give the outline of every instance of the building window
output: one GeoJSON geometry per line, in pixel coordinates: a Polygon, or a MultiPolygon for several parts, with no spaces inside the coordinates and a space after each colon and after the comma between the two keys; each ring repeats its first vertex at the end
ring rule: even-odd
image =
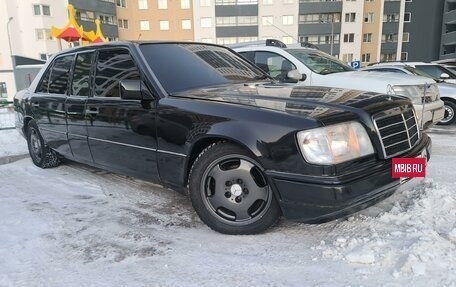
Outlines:
{"type": "Polygon", "coordinates": [[[35,29],[36,35],[36,39],[39,40],[53,40],[50,30],[51,29],[35,29]]]}
{"type": "Polygon", "coordinates": [[[410,34],[409,32],[405,32],[404,31],[403,36],[402,42],[409,42],[410,34]]]}
{"type": "Polygon", "coordinates": [[[383,22],[399,22],[399,14],[397,13],[393,13],[391,14],[384,14],[383,17],[383,22]]]}
{"type": "Polygon", "coordinates": [[[110,15],[99,15],[99,20],[100,18],[101,23],[114,25],[116,24],[115,17],[116,16],[110,15]]]}
{"type": "Polygon", "coordinates": [[[140,21],[140,30],[150,30],[150,25],[148,20],[144,20],[140,21]]]}
{"type": "Polygon", "coordinates": [[[160,30],[169,30],[169,21],[167,20],[161,20],[163,21],[159,21],[159,24],[160,30]]]}
{"type": "Polygon", "coordinates": [[[363,34],[363,43],[371,43],[372,41],[372,33],[367,33],[363,34]]]}
{"type": "Polygon", "coordinates": [[[282,16],[282,21],[283,25],[293,25],[293,15],[286,15],[282,16]]]}
{"type": "Polygon", "coordinates": [[[353,60],[353,54],[351,53],[347,54],[343,54],[342,57],[342,61],[348,63],[348,62],[352,62],[353,60]]]}
{"type": "Polygon", "coordinates": [[[48,58],[48,54],[44,53],[40,53],[39,56],[39,57],[41,60],[45,60],[45,62],[48,58]]]}
{"type": "Polygon", "coordinates": [[[353,43],[354,41],[354,33],[350,33],[348,34],[344,34],[344,43],[353,43]]]}
{"type": "Polygon", "coordinates": [[[118,19],[118,26],[119,28],[128,29],[128,20],[124,19],[118,19]]]}
{"type": "Polygon", "coordinates": [[[404,12],[404,22],[411,22],[411,14],[410,12],[406,12],[405,14],[404,12]]]}
{"type": "Polygon", "coordinates": [[[398,40],[398,34],[382,34],[382,43],[397,42],[398,40]]]}
{"type": "Polygon", "coordinates": [[[181,0],[181,9],[190,9],[190,0],[181,0]]]}
{"type": "Polygon", "coordinates": [[[201,27],[204,28],[208,28],[212,27],[212,18],[201,18],[200,21],[201,27]]]}
{"type": "Polygon", "coordinates": [[[236,37],[224,37],[220,38],[217,38],[216,40],[217,44],[222,45],[235,44],[237,41],[236,37]]]}
{"type": "Polygon", "coordinates": [[[370,58],[371,54],[369,53],[365,53],[367,54],[362,54],[361,61],[364,62],[370,62],[370,58]]]}
{"type": "Polygon", "coordinates": [[[216,17],[216,25],[217,27],[228,26],[254,26],[258,24],[258,17],[256,16],[242,16],[234,17],[236,16],[233,16],[229,17],[216,17]]]}
{"type": "Polygon", "coordinates": [[[116,0],[116,3],[117,7],[124,7],[125,9],[126,5],[126,1],[128,0],[116,0]]]}
{"type": "Polygon", "coordinates": [[[293,42],[293,37],[289,36],[283,36],[282,38],[282,42],[286,44],[292,44],[293,42]]]}
{"type": "Polygon", "coordinates": [[[202,37],[201,42],[206,43],[213,43],[213,39],[211,38],[203,38],[202,37]]]}
{"type": "Polygon", "coordinates": [[[50,6],[48,5],[35,4],[37,5],[33,5],[34,16],[35,15],[42,15],[49,16],[51,15],[50,10],[50,6]]]}
{"type": "Polygon", "coordinates": [[[262,25],[265,26],[269,26],[273,25],[273,16],[263,16],[262,19],[262,25]]]}
{"type": "Polygon", "coordinates": [[[158,0],[158,9],[168,9],[168,0],[158,0]]]}
{"type": "Polygon", "coordinates": [[[142,10],[144,9],[148,9],[148,0],[138,0],[138,8],[142,10]]]}
{"type": "Polygon", "coordinates": [[[364,22],[367,23],[371,23],[373,22],[374,14],[375,13],[373,13],[369,12],[371,13],[366,13],[364,18],[364,22]]]}
{"type": "Polygon", "coordinates": [[[257,41],[259,39],[256,37],[238,37],[237,40],[238,43],[249,42],[253,41],[257,41]]]}
{"type": "Polygon", "coordinates": [[[330,23],[334,22],[336,23],[340,22],[341,13],[321,13],[319,14],[305,14],[299,15],[299,24],[316,23],[330,23]]]}
{"type": "Polygon", "coordinates": [[[286,4],[293,4],[294,2],[294,0],[283,0],[283,3],[286,4]]]}
{"type": "Polygon", "coordinates": [[[402,52],[401,55],[401,59],[399,60],[403,61],[407,61],[408,59],[408,52],[402,52]]]}
{"type": "Polygon", "coordinates": [[[263,5],[272,5],[273,4],[273,0],[263,0],[263,5]]]}
{"type": "Polygon", "coordinates": [[[396,53],[382,53],[381,56],[381,61],[383,62],[396,61],[396,53]]]}
{"type": "Polygon", "coordinates": [[[305,42],[315,44],[331,44],[331,43],[335,44],[339,43],[339,34],[334,34],[333,37],[334,35],[333,41],[331,35],[332,34],[327,34],[323,35],[312,35],[300,36],[299,38],[299,42],[305,42]]]}
{"type": "Polygon", "coordinates": [[[203,7],[207,7],[211,6],[211,0],[200,0],[200,6],[203,7]]]}
{"type": "Polygon", "coordinates": [[[191,20],[183,20],[182,19],[181,24],[182,29],[187,30],[191,29],[191,20]]]}
{"type": "Polygon", "coordinates": [[[345,22],[355,22],[356,17],[356,13],[345,13],[345,22]]]}
{"type": "Polygon", "coordinates": [[[374,0],[365,0],[365,2],[374,2],[374,0]]]}

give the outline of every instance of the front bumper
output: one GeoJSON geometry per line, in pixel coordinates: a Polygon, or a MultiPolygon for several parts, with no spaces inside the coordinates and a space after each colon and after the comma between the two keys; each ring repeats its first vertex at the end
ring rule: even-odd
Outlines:
{"type": "Polygon", "coordinates": [[[423,111],[423,104],[414,104],[415,109],[418,122],[423,129],[427,129],[438,122],[443,119],[445,110],[443,101],[439,100],[433,102],[424,104],[424,114],[423,111]]]}
{"type": "MultiPolygon", "coordinates": [[[[383,164],[376,170],[366,169],[341,181],[339,177],[321,177],[320,184],[316,182],[314,176],[311,182],[301,175],[281,173],[270,171],[266,172],[271,180],[284,216],[288,219],[296,221],[311,223],[320,223],[348,215],[372,205],[391,195],[399,189],[405,189],[410,188],[419,183],[420,179],[411,179],[405,182],[398,179],[393,179],[391,175],[391,160],[385,160],[383,164]]],[[[426,152],[428,161],[430,157],[432,143],[430,138],[425,133],[419,144],[402,157],[418,157],[426,152]]]]}

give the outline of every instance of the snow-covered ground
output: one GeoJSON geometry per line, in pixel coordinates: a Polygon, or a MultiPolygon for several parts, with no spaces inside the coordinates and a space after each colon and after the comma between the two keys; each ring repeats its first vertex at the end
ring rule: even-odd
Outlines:
{"type": "Polygon", "coordinates": [[[433,152],[425,182],[417,188],[393,195],[387,200],[349,218],[320,225],[310,225],[294,223],[283,220],[266,233],[254,236],[227,236],[213,232],[200,222],[186,197],[170,190],[145,182],[74,163],[68,163],[57,168],[43,170],[34,166],[28,157],[12,162],[4,159],[28,153],[25,141],[14,131],[0,131],[0,171],[2,183],[0,187],[0,286],[279,286],[456,286],[456,206],[455,177],[456,127],[437,127],[432,130],[433,152]]]}

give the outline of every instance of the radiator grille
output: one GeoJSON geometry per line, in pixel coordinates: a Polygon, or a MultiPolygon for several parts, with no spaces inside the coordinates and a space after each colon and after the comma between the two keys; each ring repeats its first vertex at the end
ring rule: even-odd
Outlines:
{"type": "Polygon", "coordinates": [[[374,115],[373,118],[382,146],[383,151],[383,155],[385,158],[389,158],[407,151],[414,147],[418,142],[420,138],[420,134],[413,108],[409,106],[396,108],[383,112],[374,115]]]}

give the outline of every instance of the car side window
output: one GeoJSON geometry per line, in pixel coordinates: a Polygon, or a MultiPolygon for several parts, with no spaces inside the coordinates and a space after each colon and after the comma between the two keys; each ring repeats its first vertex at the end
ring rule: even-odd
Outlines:
{"type": "Polygon", "coordinates": [[[287,78],[287,73],[291,70],[296,69],[296,66],[284,57],[274,53],[261,51],[255,53],[254,61],[257,66],[274,78],[278,80],[283,80],[287,78]]]}
{"type": "MultiPolygon", "coordinates": [[[[49,89],[49,79],[50,75],[51,67],[48,67],[48,68],[45,72],[41,78],[41,80],[36,90],[36,93],[43,93],[47,94],[49,92],[48,87],[49,89]]],[[[51,64],[50,66],[52,66],[51,64]]]]}
{"type": "Polygon", "coordinates": [[[69,83],[70,71],[73,63],[74,55],[68,55],[66,56],[60,57],[55,60],[52,68],[49,83],[49,87],[48,92],[51,94],[57,94],[66,95],[68,91],[69,83]]]}
{"type": "Polygon", "coordinates": [[[119,82],[125,79],[140,79],[140,73],[127,49],[111,49],[109,50],[101,50],[98,52],[98,56],[96,68],[95,85],[95,96],[102,97],[120,97],[119,82]]]}
{"type": "Polygon", "coordinates": [[[76,57],[74,69],[73,74],[71,90],[71,95],[76,96],[80,96],[89,97],[90,95],[91,87],[90,74],[92,62],[93,57],[95,53],[93,52],[87,52],[85,53],[79,53],[76,57]]]}

